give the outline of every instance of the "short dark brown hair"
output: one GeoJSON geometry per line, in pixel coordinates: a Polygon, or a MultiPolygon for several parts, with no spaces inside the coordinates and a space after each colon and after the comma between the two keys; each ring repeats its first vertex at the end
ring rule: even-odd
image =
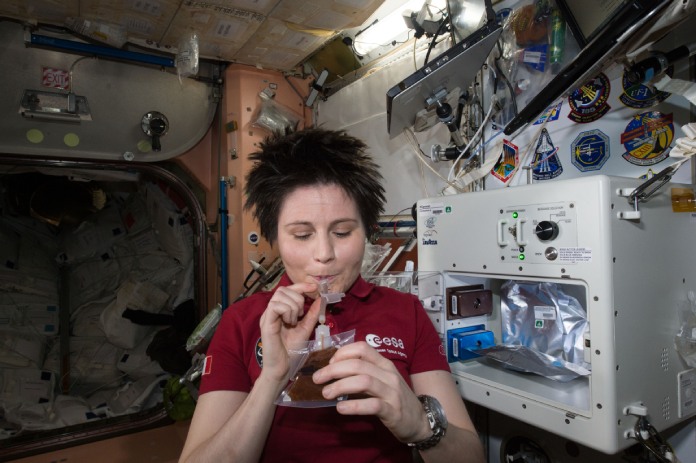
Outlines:
{"type": "Polygon", "coordinates": [[[370,236],[384,208],[385,199],[379,167],[366,152],[366,146],[364,142],[343,132],[317,128],[309,128],[285,135],[277,134],[268,137],[261,143],[259,151],[253,153],[248,157],[255,163],[246,177],[244,210],[251,210],[260,227],[260,234],[272,244],[277,239],[280,210],[286,197],[299,187],[318,185],[338,185],[355,202],[365,229],[366,236],[370,236]]]}

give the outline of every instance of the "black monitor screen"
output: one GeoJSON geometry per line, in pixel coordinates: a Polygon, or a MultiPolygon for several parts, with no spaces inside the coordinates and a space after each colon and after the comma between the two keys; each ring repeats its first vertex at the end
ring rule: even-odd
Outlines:
{"type": "Polygon", "coordinates": [[[573,33],[580,46],[584,46],[591,41],[602,28],[612,18],[625,2],[625,0],[557,0],[558,7],[562,10],[573,33]]]}
{"type": "Polygon", "coordinates": [[[418,113],[433,106],[435,101],[440,99],[456,89],[463,91],[471,84],[493,48],[503,29],[494,20],[488,23],[446,51],[430,61],[423,67],[405,78],[387,91],[387,128],[391,138],[397,136],[407,127],[413,127],[418,113]]]}

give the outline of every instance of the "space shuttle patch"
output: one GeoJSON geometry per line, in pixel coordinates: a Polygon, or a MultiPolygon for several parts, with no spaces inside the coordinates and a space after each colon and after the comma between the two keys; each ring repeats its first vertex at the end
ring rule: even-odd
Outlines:
{"type": "Polygon", "coordinates": [[[600,170],[609,158],[610,154],[609,151],[609,137],[598,129],[582,132],[575,138],[571,145],[571,162],[579,171],[584,172],[600,170]]]}
{"type": "Polygon", "coordinates": [[[664,114],[658,111],[649,111],[634,116],[621,135],[621,142],[626,150],[622,157],[633,165],[646,166],[654,165],[669,157],[669,148],[674,138],[673,114],[664,114]]]}
{"type": "Polygon", "coordinates": [[[547,180],[555,178],[562,174],[563,170],[560,159],[558,155],[558,149],[554,146],[549,133],[544,127],[537,142],[533,161],[531,165],[533,178],[535,180],[547,180]]]}
{"type": "Polygon", "coordinates": [[[568,100],[570,111],[568,118],[573,121],[579,123],[587,123],[596,121],[609,111],[610,107],[607,102],[610,92],[610,82],[606,75],[601,73],[595,77],[576,89],[569,95],[568,100]]]}

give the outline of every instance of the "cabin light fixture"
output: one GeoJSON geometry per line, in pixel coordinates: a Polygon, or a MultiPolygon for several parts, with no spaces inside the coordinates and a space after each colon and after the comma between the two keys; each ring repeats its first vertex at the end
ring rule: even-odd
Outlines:
{"type": "MultiPolygon", "coordinates": [[[[368,20],[367,26],[357,32],[351,41],[343,40],[352,46],[353,50],[358,57],[367,55],[378,47],[391,45],[393,41],[400,37],[403,34],[407,34],[409,28],[402,15],[407,10],[421,9],[425,0],[411,0],[399,5],[394,9],[382,17],[380,17],[380,12],[368,20]]],[[[426,0],[426,3],[430,3],[430,0],[426,0]]]]}

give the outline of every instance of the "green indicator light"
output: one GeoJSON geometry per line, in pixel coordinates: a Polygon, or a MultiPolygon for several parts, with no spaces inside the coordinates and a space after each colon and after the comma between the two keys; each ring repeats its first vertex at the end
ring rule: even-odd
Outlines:
{"type": "Polygon", "coordinates": [[[519,254],[518,257],[519,260],[523,261],[525,259],[525,255],[523,254],[519,254]]]}
{"type": "Polygon", "coordinates": [[[517,212],[514,212],[513,211],[512,216],[514,219],[518,218],[518,214],[517,212]]]}

